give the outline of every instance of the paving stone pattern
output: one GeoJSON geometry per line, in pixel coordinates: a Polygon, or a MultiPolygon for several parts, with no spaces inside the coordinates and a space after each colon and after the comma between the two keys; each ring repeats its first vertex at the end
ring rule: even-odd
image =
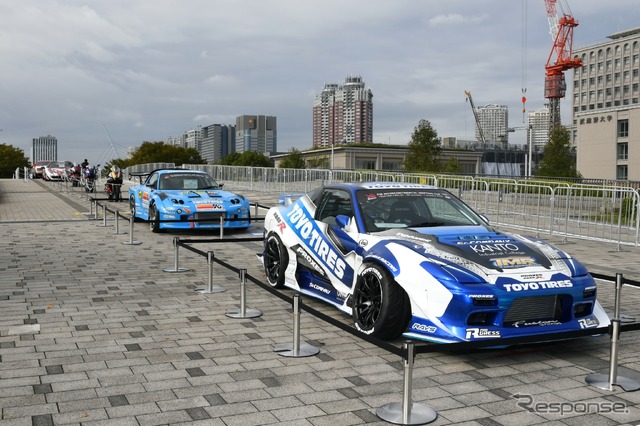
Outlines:
{"type": "MultiPolygon", "coordinates": [[[[92,219],[87,195],[63,185],[0,179],[0,425],[149,425],[172,424],[232,425],[331,425],[386,424],[375,413],[384,404],[403,401],[403,359],[302,312],[301,339],[321,349],[319,355],[301,358],[284,357],[273,351],[275,345],[292,341],[291,306],[257,286],[247,285],[247,306],[263,311],[262,317],[236,320],[225,315],[229,309],[239,307],[240,289],[237,273],[214,265],[214,284],[228,289],[221,294],[200,294],[193,290],[208,286],[207,260],[189,251],[181,250],[180,265],[190,270],[179,274],[162,271],[174,264],[173,238],[212,238],[211,233],[152,234],[144,224],[136,223],[134,237],[141,245],[129,245],[128,223],[122,222],[116,235],[112,216],[104,227],[102,218],[92,219]]],[[[608,335],[567,341],[482,350],[462,354],[439,352],[417,356],[413,372],[412,401],[433,408],[439,416],[432,424],[497,425],[552,424],[580,425],[640,424],[640,392],[608,391],[585,384],[585,377],[593,372],[607,373],[611,354],[608,335]],[[547,408],[559,402],[575,409],[560,415],[547,408]],[[530,413],[515,394],[533,401],[537,409],[530,413]],[[615,403],[625,408],[622,414],[601,408],[615,403]],[[593,403],[587,413],[577,403],[593,403]]],[[[591,270],[610,275],[616,272],[640,280],[638,248],[619,249],[598,242],[554,241],[585,262],[591,270]]],[[[213,250],[216,256],[256,277],[263,277],[256,255],[262,245],[246,243],[201,244],[198,250],[213,250]]],[[[640,381],[639,332],[628,332],[621,335],[619,374],[640,381]]],[[[639,289],[624,286],[623,313],[638,316],[639,289]]],[[[613,310],[613,285],[601,282],[598,293],[606,310],[613,310]]],[[[249,193],[251,202],[274,204],[278,194],[249,193]]],[[[127,209],[126,203],[109,203],[109,208],[127,209]]],[[[344,317],[324,307],[339,319],[344,317]]]]}

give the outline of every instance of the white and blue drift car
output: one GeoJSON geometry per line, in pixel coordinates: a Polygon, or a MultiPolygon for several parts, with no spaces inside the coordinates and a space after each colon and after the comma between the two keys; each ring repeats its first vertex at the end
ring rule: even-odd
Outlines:
{"type": "Polygon", "coordinates": [[[146,174],[134,174],[134,176],[146,176],[145,182],[129,188],[129,203],[132,217],[148,221],[152,232],[158,232],[168,229],[219,229],[222,217],[224,228],[241,228],[245,229],[251,226],[249,201],[243,196],[222,190],[222,185],[217,182],[207,173],[203,171],[180,169],[159,169],[146,174]]]}
{"type": "Polygon", "coordinates": [[[360,332],[388,340],[402,336],[423,340],[446,343],[538,335],[607,326],[610,320],[596,299],[596,284],[586,268],[566,253],[540,240],[498,231],[460,200],[445,190],[425,185],[374,182],[338,184],[319,188],[289,204],[270,208],[265,219],[265,240],[262,260],[269,285],[278,288],[287,287],[327,302],[353,317],[356,327],[360,332]]]}

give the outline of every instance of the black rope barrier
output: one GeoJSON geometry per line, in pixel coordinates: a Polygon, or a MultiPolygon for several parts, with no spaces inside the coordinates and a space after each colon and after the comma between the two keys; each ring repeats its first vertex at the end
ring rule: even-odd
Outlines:
{"type": "MultiPolygon", "coordinates": [[[[616,279],[616,277],[607,276],[602,274],[596,273],[591,273],[591,276],[595,279],[597,279],[605,281],[610,281],[614,283],[615,283],[616,279]]],[[[640,287],[640,281],[628,279],[623,277],[623,284],[632,285],[630,286],[640,287]]]]}

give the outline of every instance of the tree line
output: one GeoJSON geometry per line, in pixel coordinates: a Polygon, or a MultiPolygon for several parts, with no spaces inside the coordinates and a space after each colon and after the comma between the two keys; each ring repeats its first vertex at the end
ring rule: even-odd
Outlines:
{"type": "MultiPolygon", "coordinates": [[[[461,173],[459,161],[454,157],[445,162],[442,158],[442,140],[429,121],[422,119],[414,129],[408,144],[408,154],[403,165],[403,171],[418,173],[461,173]]],[[[582,177],[577,170],[575,160],[570,143],[569,131],[564,126],[557,126],[551,130],[549,140],[544,149],[536,176],[575,178],[582,177]]],[[[111,160],[107,167],[117,165],[122,168],[137,164],[166,162],[178,165],[189,164],[207,164],[195,148],[185,148],[166,144],[162,141],[152,142],[145,141],[135,150],[129,158],[111,160]]],[[[0,178],[11,178],[16,168],[31,167],[31,163],[22,149],[0,143],[0,178]]],[[[218,164],[225,165],[259,167],[274,167],[273,160],[259,152],[247,151],[242,153],[234,152],[224,157],[218,164]]],[[[291,148],[286,156],[279,163],[279,168],[328,168],[326,161],[318,160],[305,164],[303,153],[295,148],[291,148]]]]}

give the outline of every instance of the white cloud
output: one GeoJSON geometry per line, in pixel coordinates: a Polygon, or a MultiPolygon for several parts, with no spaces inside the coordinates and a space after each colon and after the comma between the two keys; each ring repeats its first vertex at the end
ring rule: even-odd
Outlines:
{"type": "MultiPolygon", "coordinates": [[[[279,148],[284,151],[293,146],[304,150],[311,146],[313,94],[319,93],[326,81],[340,83],[348,74],[361,75],[374,94],[374,140],[386,143],[406,143],[419,119],[429,119],[441,136],[465,136],[471,115],[463,90],[472,90],[477,104],[495,103],[509,105],[513,122],[520,122],[521,88],[526,84],[529,111],[543,106],[544,64],[551,46],[543,2],[503,0],[430,2],[422,0],[328,0],[312,3],[295,0],[185,0],[178,2],[167,0],[87,0],[81,3],[64,0],[0,0],[2,33],[0,39],[3,83],[0,87],[0,140],[28,151],[31,138],[52,133],[58,137],[60,157],[102,155],[105,140],[102,126],[105,122],[114,141],[129,146],[148,140],[161,140],[198,125],[235,123],[235,117],[244,114],[277,115],[279,148]],[[523,83],[522,4],[528,4],[526,78],[523,83]]],[[[613,32],[639,25],[632,12],[638,0],[620,0],[604,3],[597,0],[573,0],[572,9],[581,26],[576,29],[574,47],[601,40],[613,32]]],[[[564,115],[570,111],[568,99],[561,106],[564,115]]]]}

